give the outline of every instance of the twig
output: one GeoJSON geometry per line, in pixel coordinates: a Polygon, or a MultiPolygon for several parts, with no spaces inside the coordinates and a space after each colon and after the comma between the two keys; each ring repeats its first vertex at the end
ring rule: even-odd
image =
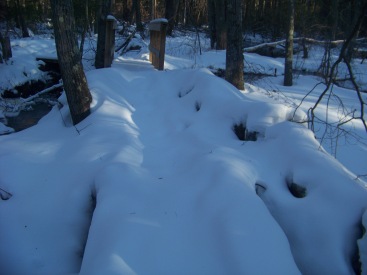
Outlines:
{"type": "Polygon", "coordinates": [[[115,52],[117,52],[121,50],[122,49],[121,53],[119,54],[121,55],[123,54],[127,47],[130,42],[135,35],[136,34],[136,30],[134,30],[125,41],[121,46],[116,49],[115,48],[115,52]]]}
{"type": "Polygon", "coordinates": [[[320,82],[315,85],[314,86],[302,99],[300,103],[295,109],[293,113],[293,115],[292,120],[293,120],[298,109],[300,108],[304,101],[316,88],[318,86],[321,84],[322,84],[324,83],[320,82]]]}
{"type": "MultiPolygon", "coordinates": [[[[338,58],[332,66],[328,77],[326,87],[319,97],[314,106],[310,108],[308,112],[310,116],[311,124],[311,130],[314,131],[314,120],[315,116],[314,112],[317,107],[325,95],[329,90],[332,83],[334,74],[339,64],[343,61],[345,62],[348,68],[349,72],[352,72],[351,65],[346,61],[345,54],[349,45],[359,30],[364,18],[365,12],[367,9],[367,2],[363,7],[360,15],[352,31],[347,39],[343,45],[338,58]]],[[[366,122],[363,117],[364,113],[364,107],[365,103],[364,103],[357,84],[352,80],[353,85],[358,88],[356,90],[359,98],[361,109],[361,114],[360,118],[364,125],[366,131],[367,133],[367,126],[366,122]]],[[[352,73],[351,77],[354,78],[352,73]]]]}

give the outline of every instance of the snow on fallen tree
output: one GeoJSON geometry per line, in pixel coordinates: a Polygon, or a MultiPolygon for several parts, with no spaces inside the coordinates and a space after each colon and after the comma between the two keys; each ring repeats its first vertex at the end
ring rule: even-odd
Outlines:
{"type": "MultiPolygon", "coordinates": [[[[335,41],[320,40],[310,38],[301,37],[297,38],[294,38],[294,42],[298,42],[311,44],[318,45],[330,45],[335,47],[344,43],[346,41],[344,40],[333,40],[335,41]]],[[[259,49],[265,47],[275,47],[279,45],[284,45],[286,41],[285,39],[279,41],[263,43],[256,45],[257,46],[246,47],[242,50],[249,53],[254,52],[259,49]]],[[[367,38],[359,38],[361,39],[356,39],[357,42],[361,42],[366,40],[367,38]]]]}

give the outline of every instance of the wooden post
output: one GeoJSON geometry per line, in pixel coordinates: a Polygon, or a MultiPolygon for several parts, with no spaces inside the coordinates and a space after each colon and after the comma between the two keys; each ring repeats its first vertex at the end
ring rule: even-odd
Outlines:
{"type": "Polygon", "coordinates": [[[149,59],[152,63],[155,68],[159,70],[163,70],[164,68],[165,47],[166,37],[166,31],[168,22],[166,19],[162,18],[163,19],[156,19],[151,21],[149,25],[150,37],[150,43],[149,48],[150,52],[149,59]]]}
{"type": "Polygon", "coordinates": [[[104,62],[104,68],[109,67],[111,67],[112,62],[114,57],[115,39],[115,31],[117,24],[116,25],[116,20],[113,16],[108,16],[106,22],[106,34],[105,43],[104,62]]]}

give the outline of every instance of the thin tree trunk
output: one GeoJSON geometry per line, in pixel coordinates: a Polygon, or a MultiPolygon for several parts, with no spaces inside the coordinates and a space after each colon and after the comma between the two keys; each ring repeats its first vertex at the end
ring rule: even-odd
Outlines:
{"type": "Polygon", "coordinates": [[[98,33],[97,46],[97,50],[95,60],[95,66],[97,69],[102,68],[104,68],[104,60],[106,48],[105,50],[106,33],[107,17],[110,14],[111,10],[111,0],[101,0],[103,1],[101,8],[101,12],[98,21],[98,33]]]}
{"type": "Polygon", "coordinates": [[[134,15],[135,13],[135,20],[137,31],[141,32],[145,31],[144,30],[141,20],[140,0],[133,0],[133,5],[132,10],[134,15]]]}
{"type": "Polygon", "coordinates": [[[7,32],[5,35],[5,37],[4,38],[1,32],[0,33],[0,41],[2,50],[1,54],[1,58],[0,63],[3,63],[4,59],[5,61],[10,60],[8,59],[12,57],[12,51],[11,46],[10,39],[7,32]]]}
{"type": "Polygon", "coordinates": [[[184,4],[183,17],[183,23],[186,27],[187,23],[187,0],[184,0],[184,4]]]}
{"type": "MultiPolygon", "coordinates": [[[[353,28],[353,26],[355,26],[358,19],[358,15],[362,6],[362,1],[351,1],[351,17],[350,22],[351,22],[350,26],[351,26],[349,31],[350,33],[353,28]]],[[[356,38],[359,36],[360,28],[359,28],[356,33],[351,42],[347,50],[345,58],[350,63],[353,57],[354,53],[354,49],[356,45],[356,38]]]]}
{"type": "Polygon", "coordinates": [[[178,10],[179,2],[178,0],[169,0],[171,1],[166,1],[165,12],[165,17],[168,21],[167,30],[167,35],[172,36],[172,34],[175,22],[175,19],[177,15],[178,10]]]}
{"type": "Polygon", "coordinates": [[[215,9],[215,5],[214,1],[216,0],[207,0],[208,12],[209,33],[210,39],[211,47],[213,50],[215,46],[217,41],[216,40],[216,28],[215,9]]]}
{"type": "Polygon", "coordinates": [[[332,33],[331,40],[335,40],[336,39],[338,24],[338,0],[332,0],[331,7],[331,23],[332,33]]]}
{"type": "Polygon", "coordinates": [[[227,34],[226,13],[226,0],[215,0],[215,4],[216,28],[216,36],[217,40],[216,47],[217,50],[221,50],[226,49],[227,45],[227,34]]]}
{"type": "Polygon", "coordinates": [[[289,22],[288,29],[286,44],[286,56],[285,60],[284,79],[284,85],[287,86],[292,86],[293,84],[293,47],[294,25],[294,7],[295,3],[294,0],[288,0],[289,2],[288,18],[289,22]]]}
{"type": "Polygon", "coordinates": [[[227,32],[227,40],[226,63],[226,74],[225,78],[236,87],[241,90],[245,89],[244,88],[244,78],[243,74],[244,64],[243,49],[242,21],[242,17],[241,0],[227,0],[227,21],[228,25],[227,32]]]}
{"type": "Polygon", "coordinates": [[[151,0],[151,20],[155,19],[156,17],[156,0],[151,0]]]}
{"type": "Polygon", "coordinates": [[[0,31],[0,44],[1,48],[0,55],[0,63],[3,63],[4,62],[3,55],[4,50],[3,39],[2,33],[0,31]]]}
{"type": "Polygon", "coordinates": [[[131,20],[130,13],[130,9],[128,9],[128,5],[127,0],[122,0],[122,7],[123,11],[122,12],[123,20],[126,22],[130,22],[131,20]]]}
{"type": "Polygon", "coordinates": [[[19,22],[20,27],[22,31],[22,36],[23,38],[30,37],[27,26],[26,25],[25,20],[23,15],[24,13],[24,7],[20,5],[20,4],[19,0],[16,0],[15,5],[16,3],[16,9],[17,15],[19,22]]]}
{"type": "Polygon", "coordinates": [[[216,48],[214,49],[221,50],[226,49],[227,43],[227,36],[226,13],[226,0],[207,0],[208,10],[208,16],[210,36],[211,44],[211,48],[216,48]]]}
{"type": "Polygon", "coordinates": [[[81,37],[80,50],[81,57],[83,56],[84,48],[85,38],[87,34],[89,27],[89,1],[87,0],[85,0],[84,15],[83,29],[81,37]]]}
{"type": "Polygon", "coordinates": [[[75,29],[74,14],[72,0],[51,0],[52,17],[54,29],[57,53],[63,81],[64,88],[67,98],[72,120],[74,125],[80,122],[90,114],[90,105],[92,98],[88,87],[87,82],[81,61],[81,57],[78,46],[75,29]]]}

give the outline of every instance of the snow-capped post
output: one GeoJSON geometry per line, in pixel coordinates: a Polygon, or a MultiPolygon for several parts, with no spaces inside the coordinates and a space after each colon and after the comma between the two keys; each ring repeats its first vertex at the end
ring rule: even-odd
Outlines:
{"type": "Polygon", "coordinates": [[[149,25],[150,37],[149,51],[150,51],[149,59],[152,63],[155,68],[159,70],[163,70],[164,68],[165,45],[166,39],[166,32],[168,21],[164,18],[159,18],[161,19],[156,19],[151,21],[149,25]]]}
{"type": "Polygon", "coordinates": [[[114,57],[115,39],[115,31],[117,28],[116,18],[111,15],[108,15],[106,22],[106,33],[105,44],[104,63],[104,67],[111,67],[112,62],[114,57]]]}

